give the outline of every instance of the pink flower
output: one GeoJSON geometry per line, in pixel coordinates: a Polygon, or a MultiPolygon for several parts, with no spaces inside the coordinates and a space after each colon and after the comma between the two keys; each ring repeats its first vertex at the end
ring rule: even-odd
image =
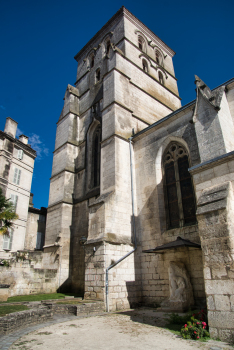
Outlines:
{"type": "Polygon", "coordinates": [[[201,324],[199,323],[201,322],[197,322],[197,325],[201,324]]]}
{"type": "Polygon", "coordinates": [[[199,339],[199,336],[197,336],[197,339],[199,339]]]}
{"type": "Polygon", "coordinates": [[[187,326],[187,324],[185,324],[184,327],[185,329],[187,326]]]}
{"type": "Polygon", "coordinates": [[[202,322],[202,325],[205,326],[206,326],[206,322],[202,322]]]}
{"type": "Polygon", "coordinates": [[[194,335],[195,334],[198,332],[194,331],[194,335]]]}

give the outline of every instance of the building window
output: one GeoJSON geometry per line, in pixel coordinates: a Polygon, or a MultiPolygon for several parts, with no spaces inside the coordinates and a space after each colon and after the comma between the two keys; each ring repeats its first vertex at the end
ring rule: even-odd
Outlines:
{"type": "Polygon", "coordinates": [[[21,170],[17,168],[15,168],[14,172],[13,183],[17,185],[19,185],[20,182],[21,170]]]}
{"type": "Polygon", "coordinates": [[[92,163],[93,177],[92,175],[93,181],[93,187],[101,186],[100,185],[100,169],[101,151],[101,126],[99,125],[96,130],[93,137],[93,153],[92,151],[93,159],[92,163]]]}
{"type": "Polygon", "coordinates": [[[144,58],[142,61],[142,65],[144,72],[148,73],[148,65],[146,60],[144,58]]]}
{"type": "Polygon", "coordinates": [[[96,83],[100,81],[100,70],[99,67],[96,71],[96,83]]]}
{"type": "Polygon", "coordinates": [[[109,39],[108,39],[106,43],[106,55],[109,55],[111,46],[111,43],[109,39]]]}
{"type": "Polygon", "coordinates": [[[143,37],[142,36],[138,36],[138,46],[140,50],[145,52],[145,41],[143,37]]]}
{"type": "Polygon", "coordinates": [[[10,227],[9,231],[9,235],[3,235],[3,249],[6,250],[11,250],[12,248],[13,235],[13,231],[10,227]]]}
{"type": "Polygon", "coordinates": [[[18,200],[18,196],[13,194],[11,194],[10,199],[10,200],[14,206],[16,212],[16,210],[18,200]]]}
{"type": "Polygon", "coordinates": [[[158,73],[158,77],[160,84],[164,85],[164,81],[162,72],[160,70],[158,73]]]}
{"type": "Polygon", "coordinates": [[[91,54],[90,59],[90,68],[93,68],[94,66],[94,54],[91,54]]]}
{"type": "Polygon", "coordinates": [[[194,191],[190,174],[188,170],[189,166],[188,152],[186,150],[182,145],[175,143],[171,143],[165,153],[163,158],[164,176],[165,198],[168,228],[174,228],[196,223],[196,209],[194,191]]]}
{"type": "Polygon", "coordinates": [[[163,59],[161,52],[158,50],[156,50],[155,53],[155,57],[157,64],[162,65],[163,59]]]}
{"type": "Polygon", "coordinates": [[[23,158],[23,150],[18,150],[17,157],[18,159],[22,160],[23,158]]]}

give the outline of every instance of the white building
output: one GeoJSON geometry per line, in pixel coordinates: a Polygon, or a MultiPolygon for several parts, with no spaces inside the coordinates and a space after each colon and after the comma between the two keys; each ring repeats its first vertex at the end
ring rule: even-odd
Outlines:
{"type": "Polygon", "coordinates": [[[0,258],[4,258],[8,257],[10,252],[24,249],[29,203],[32,178],[35,156],[36,158],[36,151],[32,149],[30,145],[28,145],[28,137],[24,135],[20,135],[18,140],[16,137],[17,123],[9,117],[6,120],[4,132],[0,130],[0,185],[6,198],[10,198],[15,205],[17,215],[18,213],[19,219],[15,220],[9,237],[0,235],[0,258]]]}

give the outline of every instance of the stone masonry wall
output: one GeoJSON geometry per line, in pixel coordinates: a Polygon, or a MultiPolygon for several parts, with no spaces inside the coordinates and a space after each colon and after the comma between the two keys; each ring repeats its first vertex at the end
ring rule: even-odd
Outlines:
{"type": "Polygon", "coordinates": [[[230,181],[204,190],[198,202],[197,216],[198,220],[203,254],[204,268],[205,287],[207,299],[208,319],[211,337],[233,341],[234,331],[234,239],[234,212],[233,189],[230,181]]]}
{"type": "MultiPolygon", "coordinates": [[[[14,257],[10,261],[10,267],[0,266],[0,284],[10,284],[9,292],[9,296],[34,294],[37,293],[51,293],[56,292],[58,286],[57,283],[57,269],[47,268],[43,268],[43,253],[41,252],[30,253],[24,252],[18,252],[14,254],[14,257]]],[[[50,266],[49,264],[46,266],[50,266]]]]}

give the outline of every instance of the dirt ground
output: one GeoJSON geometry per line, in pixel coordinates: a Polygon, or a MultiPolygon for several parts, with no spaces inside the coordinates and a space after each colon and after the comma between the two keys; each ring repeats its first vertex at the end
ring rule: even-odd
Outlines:
{"type": "Polygon", "coordinates": [[[10,350],[56,350],[60,349],[69,350],[120,350],[146,350],[150,349],[171,350],[209,349],[213,350],[226,349],[234,349],[226,343],[212,340],[205,342],[185,340],[165,329],[161,328],[165,323],[165,313],[152,311],[154,309],[141,308],[143,309],[131,310],[117,313],[113,313],[74,320],[61,323],[37,330],[17,340],[10,348],[10,350]]]}

